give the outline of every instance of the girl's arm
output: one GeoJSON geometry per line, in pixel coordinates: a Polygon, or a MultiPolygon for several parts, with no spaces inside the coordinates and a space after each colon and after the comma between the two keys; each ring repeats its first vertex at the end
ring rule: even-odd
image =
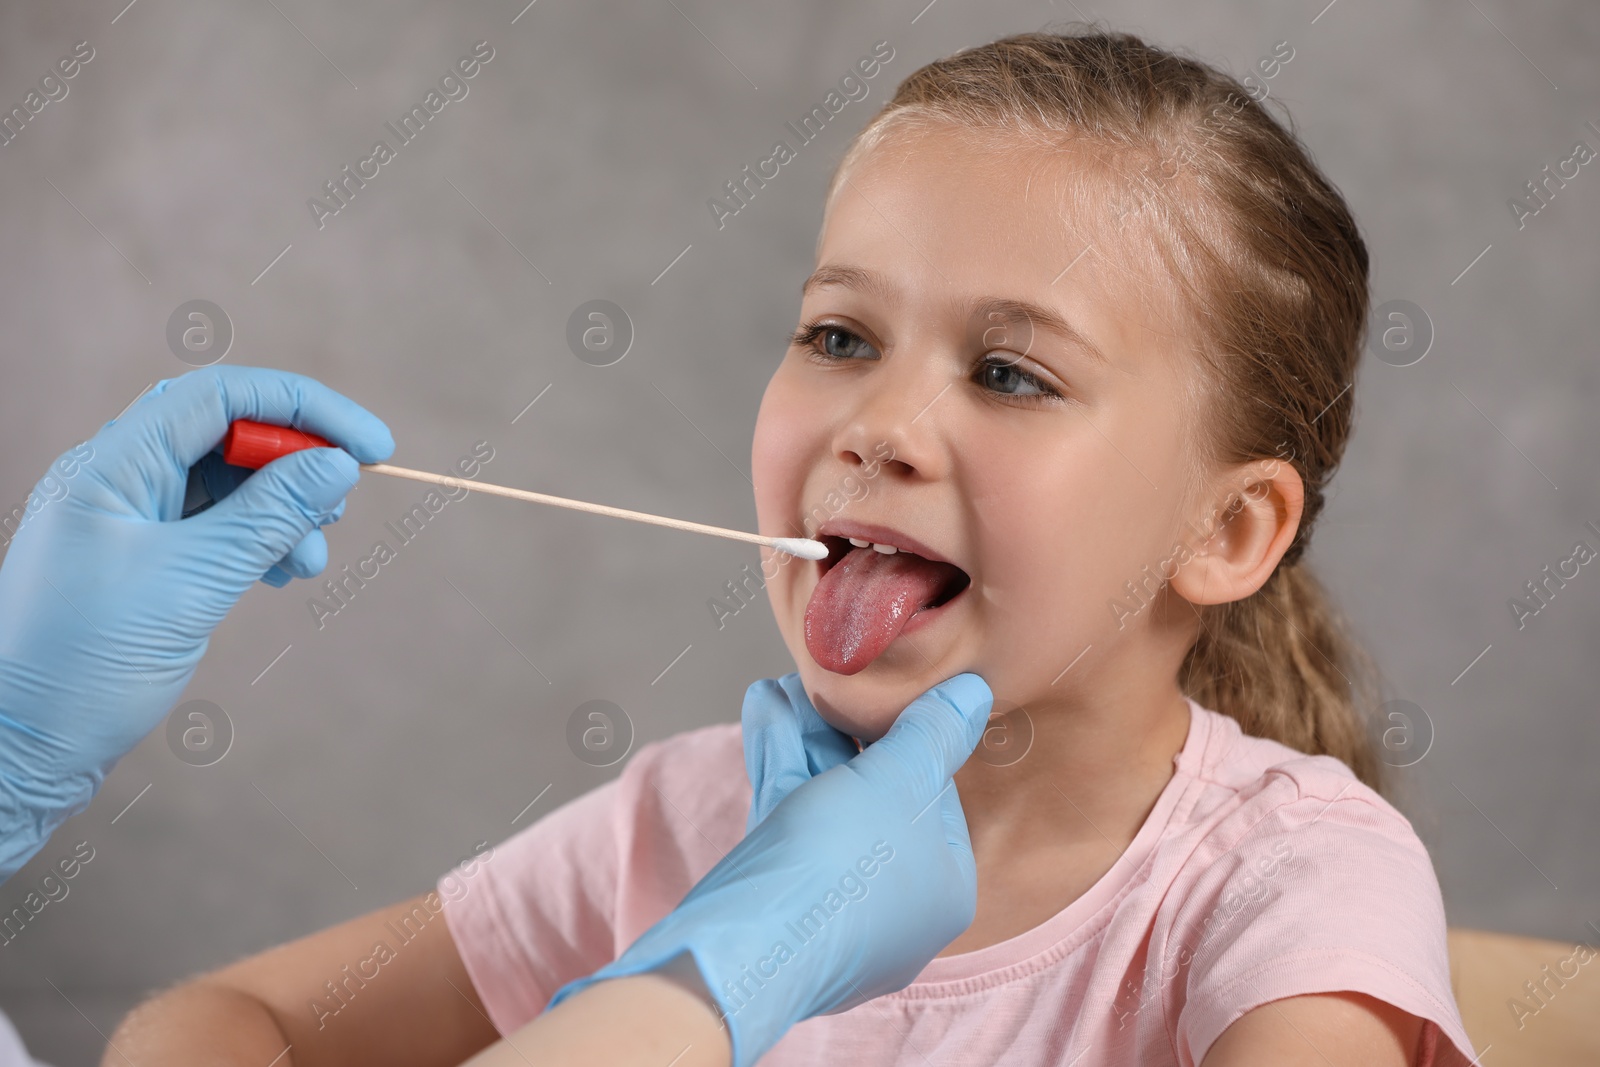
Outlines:
{"type": "Polygon", "coordinates": [[[1266,1063],[1290,1067],[1405,1067],[1414,1064],[1422,1029],[1422,1020],[1383,1001],[1354,992],[1292,997],[1266,1004],[1246,1013],[1227,1028],[1206,1054],[1201,1067],[1251,1067],[1266,1063]]]}
{"type": "Polygon", "coordinates": [[[659,971],[606,980],[583,989],[473,1059],[463,1067],[526,1067],[530,1064],[580,1064],[601,1063],[621,1067],[729,1067],[732,1058],[729,1034],[691,963],[670,964],[659,971]]]}
{"type": "Polygon", "coordinates": [[[143,1067],[179,1063],[287,1067],[379,1062],[394,1067],[454,1067],[499,1037],[487,1016],[448,931],[437,895],[430,893],[374,912],[193,979],[146,1002],[128,1016],[113,1035],[101,1067],[143,1067]]]}

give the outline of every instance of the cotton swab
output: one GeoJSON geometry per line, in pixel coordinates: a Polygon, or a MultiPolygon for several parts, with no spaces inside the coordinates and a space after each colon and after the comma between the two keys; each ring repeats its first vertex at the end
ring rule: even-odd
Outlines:
{"type": "Polygon", "coordinates": [[[826,558],[829,553],[827,546],[818,541],[800,538],[773,537],[540,493],[446,476],[381,463],[360,465],[363,470],[411,480],[557,506],[585,512],[622,518],[686,531],[702,533],[769,547],[802,558],[817,560],[826,558]]]}
{"type": "MultiPolygon", "coordinates": [[[[827,545],[812,539],[768,536],[551,495],[447,476],[382,463],[360,464],[361,470],[417,481],[604,515],[761,545],[804,559],[821,560],[829,555],[827,545]]],[[[235,420],[223,441],[223,458],[226,463],[257,470],[280,456],[311,447],[331,447],[327,439],[298,430],[247,420],[235,420]]]]}

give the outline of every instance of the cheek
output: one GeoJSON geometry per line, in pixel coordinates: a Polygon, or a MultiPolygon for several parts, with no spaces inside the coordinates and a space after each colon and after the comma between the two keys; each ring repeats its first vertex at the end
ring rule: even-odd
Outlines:
{"type": "Polygon", "coordinates": [[[983,552],[979,627],[985,636],[979,669],[998,696],[1023,704],[1043,691],[1087,645],[1105,641],[1115,617],[1107,604],[1121,592],[1123,580],[1134,577],[1161,528],[1148,487],[1098,436],[1085,427],[1052,443],[1035,439],[986,455],[970,507],[983,552]]]}
{"type": "Polygon", "coordinates": [[[814,462],[821,439],[814,407],[808,403],[795,386],[785,362],[773,376],[764,394],[755,426],[752,450],[752,469],[759,526],[764,531],[786,535],[793,532],[788,528],[807,472],[814,462]]]}

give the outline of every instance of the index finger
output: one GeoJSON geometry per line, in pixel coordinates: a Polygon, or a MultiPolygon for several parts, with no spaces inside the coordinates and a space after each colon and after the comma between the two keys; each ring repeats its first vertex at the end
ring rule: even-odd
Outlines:
{"type": "Polygon", "coordinates": [[[797,672],[776,679],[764,679],[749,686],[742,711],[742,729],[746,767],[753,791],[748,827],[752,828],[761,821],[781,800],[806,780],[854,757],[857,748],[848,737],[825,722],[812,706],[797,672]]]}

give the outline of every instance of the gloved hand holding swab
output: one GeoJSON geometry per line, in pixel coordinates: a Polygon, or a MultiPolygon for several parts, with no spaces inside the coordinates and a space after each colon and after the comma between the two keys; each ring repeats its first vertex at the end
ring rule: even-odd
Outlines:
{"type": "MultiPolygon", "coordinates": [[[[447,476],[381,463],[362,463],[361,470],[418,481],[621,518],[762,545],[803,559],[820,560],[828,556],[829,550],[822,542],[810,539],[762,535],[567,498],[447,476]]],[[[318,436],[293,429],[242,419],[233,422],[223,442],[223,460],[230,465],[257,469],[284,455],[310,447],[331,447],[328,441],[318,436]]]]}

